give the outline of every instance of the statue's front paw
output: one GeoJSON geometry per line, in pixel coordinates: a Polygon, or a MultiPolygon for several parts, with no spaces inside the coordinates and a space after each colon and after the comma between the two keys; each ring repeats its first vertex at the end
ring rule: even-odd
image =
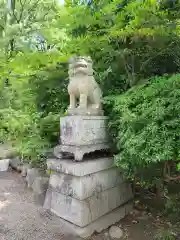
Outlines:
{"type": "Polygon", "coordinates": [[[72,110],[75,109],[71,104],[68,108],[68,110],[72,110]]]}
{"type": "Polygon", "coordinates": [[[78,108],[79,109],[85,110],[88,109],[84,106],[79,105],[78,108]]]}

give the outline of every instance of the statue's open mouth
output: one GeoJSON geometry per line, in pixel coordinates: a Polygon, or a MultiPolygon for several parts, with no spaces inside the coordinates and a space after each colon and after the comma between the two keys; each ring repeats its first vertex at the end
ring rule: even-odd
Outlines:
{"type": "Polygon", "coordinates": [[[78,68],[87,68],[87,65],[82,63],[77,63],[75,67],[78,68]]]}

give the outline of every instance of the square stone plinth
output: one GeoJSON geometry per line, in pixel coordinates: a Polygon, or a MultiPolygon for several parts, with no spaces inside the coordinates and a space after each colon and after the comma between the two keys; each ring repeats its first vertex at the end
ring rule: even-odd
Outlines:
{"type": "Polygon", "coordinates": [[[117,168],[112,168],[106,170],[89,174],[81,177],[60,173],[55,172],[51,174],[49,182],[49,187],[54,189],[55,191],[65,195],[68,196],[81,200],[88,198],[97,193],[99,193],[111,188],[112,188],[118,185],[124,181],[117,168]]]}
{"type": "MultiPolygon", "coordinates": [[[[58,159],[48,159],[47,163],[48,169],[52,170],[49,182],[49,186],[44,203],[44,208],[48,209],[64,220],[70,222],[72,225],[77,227],[78,231],[89,229],[91,229],[90,232],[97,230],[93,222],[102,222],[98,219],[103,219],[102,223],[105,222],[105,226],[113,224],[114,220],[109,219],[106,222],[104,216],[111,216],[111,212],[118,208],[125,209],[120,207],[132,200],[133,196],[131,186],[123,178],[119,170],[113,165],[113,158],[108,158],[90,159],[84,162],[74,162],[68,159],[56,160],[58,159]]],[[[115,215],[116,222],[122,218],[116,214],[115,215]]],[[[122,213],[123,217],[125,216],[125,212],[122,213]]],[[[102,229],[99,226],[98,229],[102,229]]]]}
{"type": "Polygon", "coordinates": [[[102,171],[115,167],[114,163],[113,158],[109,157],[103,157],[105,158],[101,158],[87,159],[86,161],[82,162],[73,162],[72,160],[68,159],[64,159],[58,160],[60,159],[51,158],[47,160],[47,168],[55,172],[62,173],[70,175],[77,176],[81,177],[90,174],[102,171]]]}
{"type": "Polygon", "coordinates": [[[109,144],[107,143],[96,143],[98,144],[84,145],[79,146],[67,145],[59,145],[54,148],[54,156],[61,159],[65,156],[63,155],[69,153],[72,155],[74,155],[74,160],[77,161],[81,161],[85,160],[84,157],[85,154],[88,154],[97,151],[105,150],[109,149],[109,144]]]}
{"type": "Polygon", "coordinates": [[[79,146],[83,145],[87,146],[90,145],[106,143],[108,142],[107,129],[107,123],[108,117],[102,116],[66,116],[68,117],[64,117],[60,118],[60,130],[61,136],[60,134],[61,145],[74,146],[79,146]]]}
{"type": "Polygon", "coordinates": [[[122,183],[115,187],[99,193],[95,193],[90,197],[84,200],[79,200],[65,195],[55,191],[54,189],[48,190],[49,191],[48,195],[51,200],[49,209],[58,216],[80,227],[84,227],[88,225],[109,212],[124,204],[132,199],[132,192],[130,186],[126,183],[122,183]]]}
{"type": "Polygon", "coordinates": [[[99,233],[104,230],[118,222],[122,219],[128,214],[132,211],[133,207],[133,202],[129,202],[117,208],[103,216],[98,219],[90,224],[84,227],[79,227],[61,218],[57,219],[57,223],[55,224],[59,224],[64,226],[67,227],[69,233],[76,237],[77,236],[84,239],[89,239],[89,238],[93,233],[97,232],[99,233]]]}

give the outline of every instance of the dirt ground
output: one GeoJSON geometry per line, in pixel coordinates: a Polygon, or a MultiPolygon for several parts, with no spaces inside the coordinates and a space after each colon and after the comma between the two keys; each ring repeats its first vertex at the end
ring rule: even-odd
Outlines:
{"type": "MultiPolygon", "coordinates": [[[[120,239],[124,240],[150,240],[155,239],[155,237],[157,230],[157,226],[153,217],[152,216],[148,216],[148,214],[140,213],[136,213],[138,214],[133,214],[128,216],[123,220],[116,224],[118,226],[123,230],[124,236],[124,237],[120,239]]],[[[93,240],[110,240],[109,235],[108,237],[107,231],[105,231],[98,235],[93,236],[92,239],[93,240]]]]}
{"type": "Polygon", "coordinates": [[[58,240],[71,239],[69,235],[68,229],[60,223],[52,216],[45,216],[42,211],[41,205],[37,204],[31,191],[27,188],[24,180],[18,173],[12,172],[8,172],[4,173],[0,172],[0,240],[58,240]]]}
{"type": "MultiPolygon", "coordinates": [[[[70,235],[70,232],[68,228],[60,222],[59,222],[55,216],[51,215],[46,215],[42,210],[42,206],[35,200],[31,190],[27,189],[24,179],[17,173],[12,171],[4,173],[0,172],[0,240],[72,240],[76,240],[76,238],[70,235]]],[[[155,220],[151,216],[146,213],[138,213],[138,211],[134,217],[134,215],[130,215],[125,219],[116,225],[120,226],[124,233],[124,240],[145,240],[143,239],[149,240],[154,239],[154,236],[156,228],[155,220]]],[[[108,231],[105,231],[100,234],[92,236],[91,240],[109,240],[108,231]]]]}

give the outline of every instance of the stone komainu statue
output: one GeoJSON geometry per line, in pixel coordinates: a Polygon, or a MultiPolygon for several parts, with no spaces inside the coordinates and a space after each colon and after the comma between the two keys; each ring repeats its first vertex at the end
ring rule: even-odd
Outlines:
{"type": "Polygon", "coordinates": [[[83,57],[79,56],[81,57],[75,57],[69,60],[69,80],[68,91],[70,98],[70,104],[68,110],[68,114],[71,115],[103,115],[102,106],[102,93],[100,88],[93,76],[93,74],[92,61],[90,57],[83,57]]]}

